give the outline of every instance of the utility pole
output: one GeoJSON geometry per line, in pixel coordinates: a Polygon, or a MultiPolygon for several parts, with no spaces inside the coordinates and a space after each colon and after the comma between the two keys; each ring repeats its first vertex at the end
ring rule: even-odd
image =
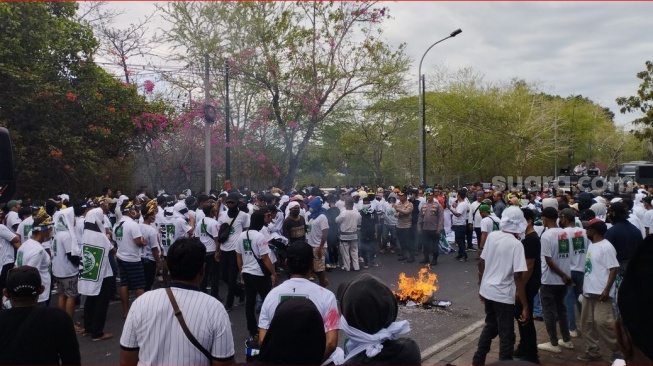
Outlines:
{"type": "Polygon", "coordinates": [[[225,166],[225,185],[228,181],[230,184],[230,115],[229,92],[229,62],[228,57],[225,61],[225,100],[225,135],[226,139],[225,166]]]}
{"type": "MultiPolygon", "coordinates": [[[[211,188],[211,162],[210,155],[211,157],[210,134],[210,125],[209,121],[205,117],[205,192],[208,196],[211,188]]],[[[209,69],[210,66],[209,61],[209,55],[205,53],[204,57],[205,65],[205,76],[204,80],[205,98],[205,105],[208,105],[210,97],[209,69]]]]}

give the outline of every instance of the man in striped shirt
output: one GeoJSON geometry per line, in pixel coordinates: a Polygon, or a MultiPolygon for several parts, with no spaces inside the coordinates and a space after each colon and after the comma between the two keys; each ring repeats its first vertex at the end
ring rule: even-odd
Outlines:
{"type": "Polygon", "coordinates": [[[189,330],[203,348],[211,353],[211,360],[190,342],[176,317],[165,289],[149,291],[135,300],[128,314],[120,341],[121,347],[120,364],[125,365],[147,364],[175,365],[228,364],[234,363],[234,344],[230,321],[223,305],[215,298],[201,291],[199,287],[205,272],[205,264],[206,247],[196,238],[180,238],[168,249],[167,264],[172,279],[170,287],[189,330]]]}

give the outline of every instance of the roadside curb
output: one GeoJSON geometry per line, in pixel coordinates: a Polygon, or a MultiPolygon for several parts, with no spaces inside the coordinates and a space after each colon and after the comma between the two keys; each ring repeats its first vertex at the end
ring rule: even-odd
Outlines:
{"type": "Polygon", "coordinates": [[[485,323],[484,318],[474,323],[449,337],[433,345],[426,349],[421,352],[421,361],[423,362],[427,360],[434,355],[440,352],[446,348],[457,342],[480,329],[485,323]]]}

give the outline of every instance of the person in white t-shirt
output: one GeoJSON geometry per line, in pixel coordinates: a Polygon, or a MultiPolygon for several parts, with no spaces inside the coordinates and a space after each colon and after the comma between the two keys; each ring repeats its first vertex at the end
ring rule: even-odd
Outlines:
{"type": "Polygon", "coordinates": [[[272,288],[277,282],[277,275],[273,264],[270,258],[271,251],[264,235],[259,232],[265,226],[265,215],[272,215],[267,208],[260,208],[252,214],[249,229],[240,234],[238,239],[236,248],[238,268],[241,274],[244,287],[246,300],[245,309],[248,331],[251,338],[258,336],[258,329],[255,314],[256,297],[259,296],[264,300],[272,288]],[[271,275],[265,275],[261,266],[264,266],[271,275]]]}
{"type": "Polygon", "coordinates": [[[144,241],[147,245],[141,248],[141,258],[143,265],[145,280],[145,292],[150,291],[151,290],[156,276],[157,268],[161,260],[161,255],[160,236],[153,224],[156,217],[157,209],[157,204],[155,200],[150,200],[142,209],[141,211],[143,222],[139,225],[144,241]]]}
{"type": "Polygon", "coordinates": [[[87,296],[84,307],[84,323],[85,333],[90,335],[93,341],[104,341],[112,338],[113,334],[103,332],[110,299],[116,284],[114,274],[109,261],[109,254],[114,248],[107,236],[105,226],[105,212],[108,212],[108,203],[112,199],[105,197],[99,197],[94,200],[94,208],[88,211],[85,218],[81,252],[82,256],[82,268],[78,282],[78,290],[80,294],[87,296]]]}
{"type": "MultiPolygon", "coordinates": [[[[17,228],[16,232],[21,238],[21,243],[23,243],[30,238],[31,234],[31,230],[33,223],[33,219],[31,213],[29,216],[24,218],[20,223],[17,228]]],[[[44,206],[44,204],[35,204],[32,209],[33,212],[35,207],[37,209],[40,207],[44,206]]]]}
{"type": "Polygon", "coordinates": [[[477,365],[485,364],[486,355],[490,350],[492,339],[498,335],[500,339],[499,361],[512,360],[515,339],[514,334],[515,299],[523,306],[519,322],[528,322],[530,312],[525,293],[525,284],[523,276],[527,269],[523,245],[518,238],[519,234],[523,233],[527,225],[521,210],[516,207],[510,207],[502,212],[501,231],[492,232],[488,236],[479,263],[479,295],[485,306],[486,321],[478,342],[478,347],[473,357],[472,364],[477,365]]]}
{"type": "Polygon", "coordinates": [[[219,231],[219,226],[216,218],[218,211],[218,205],[213,201],[206,201],[198,212],[200,218],[196,222],[196,226],[195,233],[206,248],[206,265],[205,274],[200,286],[201,290],[208,293],[207,291],[209,283],[211,288],[210,295],[220,300],[219,291],[220,268],[219,255],[217,248],[219,244],[217,240],[219,231]]]}
{"type": "Polygon", "coordinates": [[[615,249],[610,242],[603,238],[607,230],[607,225],[599,219],[594,218],[588,222],[587,235],[593,243],[588,246],[584,268],[585,279],[583,285],[583,303],[581,315],[581,328],[583,332],[583,338],[586,344],[586,353],[577,357],[579,361],[587,362],[601,360],[602,356],[599,344],[599,339],[609,348],[613,355],[617,355],[618,349],[614,326],[614,317],[612,309],[612,301],[615,297],[615,289],[614,284],[619,267],[615,249]]]}
{"type": "Polygon", "coordinates": [[[487,239],[488,234],[494,231],[500,230],[500,219],[491,212],[491,208],[488,204],[483,204],[479,206],[479,212],[482,218],[480,226],[481,236],[480,234],[478,248],[479,252],[482,252],[485,243],[487,239]]]}
{"type": "Polygon", "coordinates": [[[556,353],[562,352],[560,346],[569,349],[573,349],[569,327],[564,299],[567,292],[567,286],[573,284],[571,277],[570,242],[568,235],[563,229],[557,226],[558,212],[554,207],[548,207],[542,210],[542,219],[545,229],[541,236],[541,249],[542,285],[540,289],[540,297],[544,321],[550,341],[538,345],[538,349],[556,353]],[[556,324],[559,324],[562,340],[558,340],[556,324]]]}
{"type": "Polygon", "coordinates": [[[324,359],[334,351],[338,342],[338,330],[340,326],[340,315],[334,294],[325,288],[311,282],[308,278],[312,272],[313,258],[313,248],[305,242],[297,241],[289,245],[287,253],[287,264],[292,277],[271,290],[263,303],[259,319],[259,345],[263,343],[276,309],[280,303],[288,299],[298,297],[307,298],[314,303],[322,316],[326,338],[326,346],[324,359]]]}
{"type": "Polygon", "coordinates": [[[157,289],[146,293],[134,301],[124,325],[120,343],[120,365],[189,365],[234,364],[234,343],[230,321],[223,305],[217,299],[202,292],[199,287],[204,275],[206,248],[197,238],[180,238],[170,246],[166,260],[172,280],[169,289],[157,289]],[[207,352],[207,356],[190,342],[183,330],[173,310],[170,297],[174,298],[190,332],[207,352]]]}
{"type": "MultiPolygon", "coordinates": [[[[5,288],[8,271],[13,268],[15,259],[14,254],[14,249],[17,249],[21,245],[20,236],[15,234],[8,228],[4,224],[0,224],[0,264],[1,268],[0,275],[0,292],[5,288]]],[[[0,210],[0,221],[1,223],[4,215],[2,210],[0,210]]]]}
{"type": "Polygon", "coordinates": [[[143,294],[145,289],[145,275],[141,258],[142,247],[147,246],[140,229],[139,225],[136,221],[140,216],[140,212],[133,203],[133,201],[124,201],[121,206],[122,218],[115,226],[113,232],[113,236],[118,246],[118,250],[116,255],[120,276],[120,296],[123,309],[123,317],[126,317],[129,310],[129,291],[132,290],[137,297],[143,294]]]}
{"type": "MultiPolygon", "coordinates": [[[[51,259],[49,255],[42,246],[43,242],[50,240],[52,233],[53,223],[51,217],[46,213],[43,207],[34,216],[34,224],[32,228],[32,238],[29,239],[18,248],[16,255],[16,267],[20,267],[24,265],[33,267],[39,270],[42,284],[46,289],[50,289],[51,283],[51,276],[50,271],[51,259]]],[[[47,290],[40,293],[38,301],[43,307],[49,299],[51,291],[47,290]]]]}
{"type": "Polygon", "coordinates": [[[641,221],[645,229],[645,236],[647,236],[653,232],[653,196],[647,196],[643,198],[643,206],[646,210],[641,221]]]}
{"type": "Polygon", "coordinates": [[[222,243],[218,243],[219,257],[221,273],[221,277],[228,284],[228,292],[225,306],[228,312],[232,309],[236,295],[239,297],[239,305],[245,302],[244,292],[241,288],[237,287],[238,269],[236,254],[236,244],[240,234],[249,227],[250,221],[250,216],[238,208],[238,204],[240,197],[240,193],[232,192],[227,195],[226,203],[228,210],[220,214],[218,218],[218,225],[219,229],[225,223],[225,230],[231,225],[228,239],[222,243]]]}
{"type": "Polygon", "coordinates": [[[585,229],[575,226],[576,215],[573,209],[564,209],[560,211],[559,226],[566,231],[571,242],[570,253],[570,261],[571,277],[574,285],[567,288],[567,294],[565,297],[565,304],[567,311],[570,335],[573,337],[578,337],[578,333],[576,321],[576,307],[579,314],[582,312],[581,305],[578,301],[579,296],[582,294],[586,251],[590,241],[586,236],[585,229]]]}
{"type": "Polygon", "coordinates": [[[16,233],[19,224],[20,224],[21,220],[19,216],[18,212],[22,207],[22,200],[10,200],[6,205],[8,211],[5,218],[5,224],[12,232],[16,233]]]}
{"type": "MultiPolygon", "coordinates": [[[[78,296],[78,281],[80,258],[80,252],[74,225],[75,225],[74,207],[69,207],[60,211],[57,222],[55,223],[56,233],[52,242],[52,273],[59,292],[58,303],[58,307],[66,312],[73,320],[74,316],[75,301],[78,296]]],[[[80,333],[83,329],[77,325],[75,325],[76,332],[80,333]]]]}
{"type": "Polygon", "coordinates": [[[455,241],[458,247],[458,255],[454,258],[462,261],[467,261],[468,256],[466,252],[466,245],[465,241],[467,230],[467,223],[469,211],[469,204],[467,203],[465,190],[461,190],[457,196],[457,201],[452,204],[449,208],[449,210],[452,214],[452,229],[455,235],[455,241]]]}
{"type": "Polygon", "coordinates": [[[329,283],[328,279],[326,277],[326,263],[325,259],[326,255],[326,242],[328,237],[329,225],[325,210],[322,206],[322,200],[320,197],[316,197],[309,203],[310,213],[308,224],[307,240],[308,244],[312,246],[314,251],[314,258],[313,271],[319,279],[319,284],[323,287],[327,287],[329,283]]]}

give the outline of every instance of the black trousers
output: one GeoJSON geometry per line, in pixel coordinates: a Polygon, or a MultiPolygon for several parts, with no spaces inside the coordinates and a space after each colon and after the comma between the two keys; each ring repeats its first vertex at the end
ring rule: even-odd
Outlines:
{"type": "MultiPolygon", "coordinates": [[[[211,290],[209,294],[213,297],[217,299],[219,295],[220,266],[220,262],[216,261],[214,256],[215,252],[210,252],[206,254],[205,261],[206,264],[205,269],[205,274],[203,279],[200,285],[201,290],[206,293],[208,293],[207,290],[209,283],[211,287],[211,290]]],[[[221,252],[221,254],[225,252],[221,252]]]]}
{"type": "Polygon", "coordinates": [[[439,233],[435,230],[421,230],[421,240],[423,247],[424,260],[430,260],[430,256],[433,255],[433,261],[436,261],[439,255],[439,241],[440,237],[437,234],[439,233]]]}
{"type": "MultiPolygon", "coordinates": [[[[474,231],[476,235],[477,241],[477,246],[480,245],[481,235],[482,235],[481,228],[479,227],[474,227],[474,231]]],[[[469,248],[472,249],[474,248],[469,248]]]]}
{"type": "Polygon", "coordinates": [[[245,308],[247,326],[250,336],[258,335],[258,327],[255,314],[256,298],[257,294],[260,295],[262,300],[265,300],[265,298],[272,288],[271,278],[268,276],[258,276],[247,273],[243,273],[244,288],[246,301],[245,308]]]}
{"type": "Polygon", "coordinates": [[[110,299],[115,288],[116,280],[114,276],[103,279],[99,294],[95,296],[88,296],[85,301],[83,318],[84,320],[84,327],[87,333],[90,333],[92,338],[100,338],[104,333],[104,328],[110,299]]]}
{"type": "Polygon", "coordinates": [[[473,228],[470,228],[469,225],[466,225],[466,236],[467,248],[469,249],[473,249],[473,242],[472,244],[473,238],[473,228]]]}
{"type": "Polygon", "coordinates": [[[238,271],[236,251],[227,251],[221,250],[220,261],[220,266],[222,279],[225,280],[228,286],[228,292],[225,306],[228,310],[233,307],[235,296],[243,297],[244,293],[243,289],[237,286],[238,271]]]}
{"type": "Polygon", "coordinates": [[[485,325],[481,333],[478,344],[478,348],[473,357],[472,365],[485,365],[486,357],[490,350],[492,340],[498,336],[500,341],[499,356],[500,361],[513,359],[513,349],[515,340],[514,327],[515,304],[507,304],[485,299],[485,325]]]}
{"type": "MultiPolygon", "coordinates": [[[[516,348],[519,353],[521,353],[523,360],[534,363],[539,363],[539,359],[537,345],[537,336],[534,322],[531,318],[526,324],[517,321],[520,338],[518,346],[516,348]]],[[[539,290],[539,286],[536,288],[526,288],[526,295],[528,308],[532,310],[534,306],[534,298],[539,290]]],[[[517,302],[516,307],[515,319],[519,320],[523,308],[521,303],[517,302]]]]}
{"type": "Polygon", "coordinates": [[[151,291],[154,281],[156,277],[156,262],[149,259],[143,258],[142,261],[144,270],[145,280],[145,287],[144,291],[151,291]]]}
{"type": "Polygon", "coordinates": [[[412,239],[412,228],[396,228],[397,235],[401,248],[403,252],[403,256],[408,259],[414,260],[414,243],[412,239]]]}

